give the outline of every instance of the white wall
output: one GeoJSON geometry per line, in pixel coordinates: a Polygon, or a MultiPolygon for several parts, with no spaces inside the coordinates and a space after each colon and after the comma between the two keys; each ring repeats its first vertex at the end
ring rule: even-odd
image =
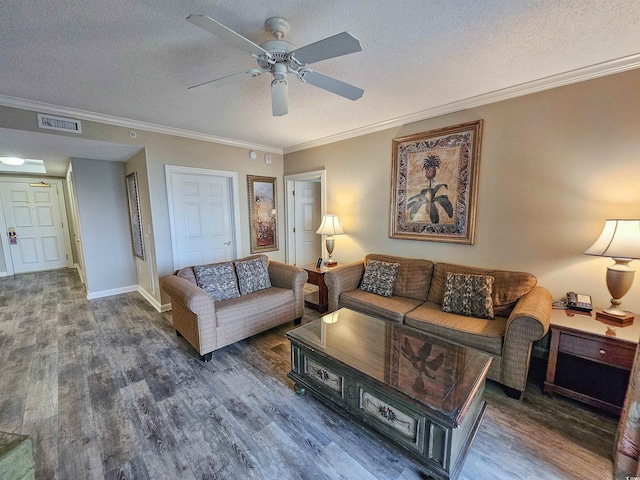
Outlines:
{"type": "Polygon", "coordinates": [[[83,244],[88,294],[92,296],[108,291],[135,287],[137,283],[136,268],[133,254],[129,222],[124,163],[73,158],[72,163],[75,185],[81,236],[83,244]]]}
{"type": "MultiPolygon", "coordinates": [[[[306,150],[285,155],[285,175],[327,169],[327,212],[340,215],[346,235],[336,237],[334,256],[339,262],[359,260],[368,252],[377,252],[478,266],[528,271],[536,275],[540,284],[550,289],[556,299],[571,290],[592,295],[596,306],[608,305],[609,296],[605,282],[606,268],[613,260],[582,255],[598,236],[606,218],[640,218],[640,70],[627,72],[472,109],[306,150]],[[484,133],[480,168],[475,246],[391,239],[389,233],[392,139],[452,125],[484,118],[484,133]]],[[[639,273],[632,289],[623,299],[623,307],[640,313],[640,277],[639,273]]],[[[640,259],[630,264],[640,270],[640,259]]]]}

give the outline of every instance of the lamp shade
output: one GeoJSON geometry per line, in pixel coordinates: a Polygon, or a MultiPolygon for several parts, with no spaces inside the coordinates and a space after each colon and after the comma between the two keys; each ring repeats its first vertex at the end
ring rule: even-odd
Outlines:
{"type": "Polygon", "coordinates": [[[338,216],[334,214],[324,214],[322,222],[316,233],[318,234],[327,235],[337,235],[344,234],[339,222],[338,216]]]}
{"type": "Polygon", "coordinates": [[[583,253],[590,255],[615,258],[640,259],[640,219],[634,219],[626,220],[620,219],[608,219],[605,223],[603,230],[600,236],[593,245],[583,253]]]}

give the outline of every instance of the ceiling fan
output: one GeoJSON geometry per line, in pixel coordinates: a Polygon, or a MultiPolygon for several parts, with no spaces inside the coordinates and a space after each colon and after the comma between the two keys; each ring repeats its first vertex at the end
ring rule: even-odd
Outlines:
{"type": "Polygon", "coordinates": [[[189,87],[191,89],[212,83],[245,75],[256,77],[265,73],[271,73],[273,77],[271,84],[272,112],[275,117],[288,114],[288,75],[292,74],[302,81],[349,99],[356,100],[363,96],[364,90],[306,67],[310,64],[363,50],[360,41],[349,33],[345,32],[324,39],[300,48],[296,47],[283,39],[290,30],[290,24],[286,19],[279,17],[269,18],[265,23],[266,29],[275,36],[275,40],[270,40],[258,45],[210,17],[203,15],[191,15],[186,19],[191,23],[225,40],[239,48],[246,51],[256,58],[259,68],[254,68],[189,87]]]}

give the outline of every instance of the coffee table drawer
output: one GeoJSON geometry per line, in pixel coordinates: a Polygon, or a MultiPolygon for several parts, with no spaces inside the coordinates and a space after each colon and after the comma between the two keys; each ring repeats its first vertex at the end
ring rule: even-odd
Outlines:
{"type": "Polygon", "coordinates": [[[425,417],[419,413],[398,404],[396,400],[372,388],[358,384],[358,410],[373,427],[394,438],[400,443],[422,454],[424,450],[424,439],[425,417]]]}
{"type": "Polygon", "coordinates": [[[326,393],[344,402],[345,400],[345,378],[339,369],[324,359],[317,358],[308,354],[304,349],[301,353],[302,367],[301,375],[305,378],[322,389],[326,393]]]}
{"type": "Polygon", "coordinates": [[[627,348],[618,342],[614,343],[605,341],[607,339],[598,340],[577,336],[563,331],[560,336],[559,345],[559,351],[568,353],[576,356],[619,367],[627,370],[631,370],[635,356],[635,346],[631,345],[627,348]]]}

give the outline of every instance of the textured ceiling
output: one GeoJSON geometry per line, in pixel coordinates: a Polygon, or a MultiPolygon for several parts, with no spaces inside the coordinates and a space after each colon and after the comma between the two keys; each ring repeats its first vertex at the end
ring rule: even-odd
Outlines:
{"type": "Polygon", "coordinates": [[[114,0],[3,0],[0,10],[0,95],[40,102],[280,148],[289,147],[513,86],[640,53],[640,0],[439,0],[306,0],[222,0],[218,1],[152,0],[127,2],[114,0]],[[268,77],[241,78],[236,82],[186,91],[189,86],[256,66],[252,57],[185,20],[189,14],[207,14],[258,44],[271,38],[262,25],[269,16],[284,16],[292,24],[287,40],[299,47],[347,30],[362,41],[362,52],[314,64],[315,69],[365,89],[364,98],[352,102],[291,78],[288,116],[272,117],[268,77]]]}

